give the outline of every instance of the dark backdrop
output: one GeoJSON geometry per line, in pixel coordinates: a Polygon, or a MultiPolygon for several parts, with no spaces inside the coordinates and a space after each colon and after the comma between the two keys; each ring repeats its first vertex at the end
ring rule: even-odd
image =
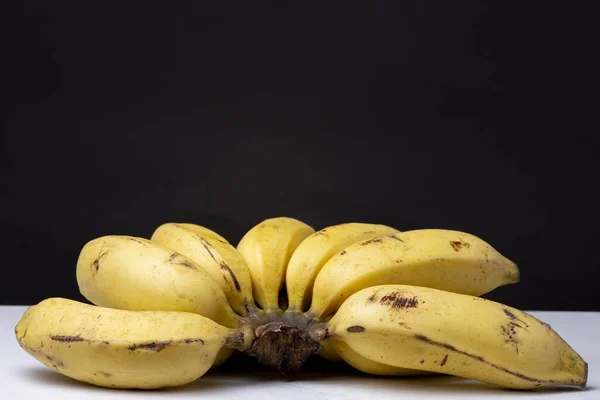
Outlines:
{"type": "Polygon", "coordinates": [[[9,68],[2,75],[3,106],[1,161],[2,304],[30,304],[52,295],[80,299],[74,275],[78,252],[88,239],[107,234],[149,235],[159,224],[169,221],[195,222],[216,230],[236,244],[246,230],[264,218],[284,215],[299,218],[317,228],[348,221],[380,222],[405,230],[433,227],[464,230],[484,238],[521,267],[522,282],[493,291],[488,297],[525,309],[600,310],[598,291],[598,200],[596,99],[597,35],[589,11],[512,3],[389,1],[328,2],[219,2],[97,1],[75,2],[16,1],[3,3],[2,65],[9,68]]]}

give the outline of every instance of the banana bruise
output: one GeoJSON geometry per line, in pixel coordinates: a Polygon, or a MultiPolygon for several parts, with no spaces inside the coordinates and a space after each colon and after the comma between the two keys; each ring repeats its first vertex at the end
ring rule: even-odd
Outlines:
{"type": "MultiPolygon", "coordinates": [[[[237,249],[246,261],[251,275],[254,299],[264,311],[280,311],[279,295],[284,286],[286,269],[293,252],[303,240],[314,232],[313,228],[297,219],[285,217],[278,217],[265,220],[253,227],[245,234],[237,245],[237,249]]],[[[284,303],[283,308],[287,308],[284,303]]]]}
{"type": "Polygon", "coordinates": [[[333,257],[323,266],[314,283],[312,303],[308,313],[322,321],[338,309],[345,299],[359,290],[372,286],[384,284],[404,284],[429,287],[453,292],[478,296],[489,292],[500,286],[519,282],[519,271],[516,265],[483,240],[473,235],[459,231],[436,229],[423,229],[403,232],[371,239],[351,245],[333,257]]]}
{"type": "Polygon", "coordinates": [[[222,289],[206,271],[188,258],[161,245],[140,237],[113,235],[97,238],[87,243],[81,251],[77,263],[76,276],[80,291],[85,298],[96,305],[126,310],[165,311],[179,311],[196,313],[211,319],[220,324],[229,327],[239,327],[238,318],[228,303],[222,289]]]}
{"type": "Polygon", "coordinates": [[[153,389],[184,385],[197,379],[207,372],[214,363],[220,351],[233,347],[243,349],[249,347],[252,340],[252,330],[237,331],[222,326],[200,315],[191,313],[162,311],[128,311],[100,307],[61,298],[50,298],[28,308],[15,328],[16,339],[24,350],[47,367],[76,380],[99,386],[129,389],[153,389]]]}
{"type": "Polygon", "coordinates": [[[249,270],[243,258],[232,245],[219,235],[212,231],[199,225],[178,223],[165,223],[158,227],[154,232],[150,240],[166,247],[190,259],[207,272],[219,284],[232,308],[240,315],[247,316],[253,312],[254,302],[252,295],[252,284],[249,270]]]}
{"type": "Polygon", "coordinates": [[[286,274],[286,284],[290,311],[306,311],[310,305],[313,284],[319,272],[325,263],[332,257],[354,243],[377,237],[399,233],[396,229],[384,225],[367,223],[345,223],[327,227],[312,234],[302,241],[292,255],[288,264],[286,274]]]}
{"type": "Polygon", "coordinates": [[[347,299],[325,328],[316,326],[314,335],[345,343],[352,350],[363,357],[387,365],[454,375],[508,388],[525,389],[562,385],[586,387],[588,364],[548,325],[530,315],[503,304],[473,296],[458,294],[430,288],[402,285],[382,285],[361,290],[347,299]]]}

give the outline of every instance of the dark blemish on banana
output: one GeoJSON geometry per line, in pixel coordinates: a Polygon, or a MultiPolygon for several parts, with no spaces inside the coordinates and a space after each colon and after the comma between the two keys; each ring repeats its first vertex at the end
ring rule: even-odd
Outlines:
{"type": "MultiPolygon", "coordinates": [[[[524,321],[520,319],[513,313],[507,309],[503,308],[503,312],[513,321],[514,324],[514,321],[517,321],[524,325],[527,328],[530,326],[524,321]]],[[[522,326],[518,326],[520,327],[524,329],[522,326]]]]}
{"type": "Polygon", "coordinates": [[[526,329],[524,327],[520,325],[513,321],[510,321],[509,323],[510,325],[518,327],[522,329],[526,329]]]}
{"type": "Polygon", "coordinates": [[[381,238],[374,238],[369,240],[368,240],[361,243],[360,246],[364,246],[373,243],[380,243],[384,240],[381,238]]]}
{"type": "Polygon", "coordinates": [[[404,241],[400,238],[394,235],[390,235],[389,237],[396,240],[401,242],[404,243],[404,241]]]}
{"type": "Polygon", "coordinates": [[[97,371],[97,373],[102,375],[107,378],[111,378],[113,375],[110,373],[103,371],[97,371]]]}
{"type": "Polygon", "coordinates": [[[419,334],[415,334],[414,337],[418,340],[426,343],[432,345],[446,349],[476,360],[481,362],[495,369],[508,374],[530,382],[544,382],[552,384],[557,382],[554,380],[544,380],[530,377],[520,373],[513,371],[501,366],[492,363],[486,360],[482,357],[457,349],[453,346],[449,344],[441,342],[435,341],[423,335],[419,334]]]}
{"type": "Polygon", "coordinates": [[[55,357],[47,356],[46,357],[48,360],[49,361],[54,363],[53,366],[56,367],[64,368],[65,366],[65,365],[61,360],[57,360],[55,357]]]}
{"type": "Polygon", "coordinates": [[[169,257],[169,261],[173,261],[174,259],[178,257],[179,254],[178,253],[174,253],[169,257]]]}
{"type": "Polygon", "coordinates": [[[384,296],[379,300],[380,304],[389,306],[393,308],[400,309],[413,308],[417,307],[419,303],[417,298],[415,297],[410,298],[406,297],[402,297],[401,293],[397,292],[393,292],[384,296]]]}
{"type": "Polygon", "coordinates": [[[444,366],[446,363],[448,358],[448,354],[446,354],[442,360],[440,364],[440,366],[444,366]]]}
{"type": "Polygon", "coordinates": [[[92,264],[97,274],[98,270],[99,272],[100,264],[100,260],[108,254],[109,250],[108,250],[103,253],[96,259],[94,260],[92,264]]]}
{"type": "Polygon", "coordinates": [[[357,333],[364,332],[365,330],[365,328],[361,326],[355,325],[356,326],[351,326],[347,328],[347,331],[351,333],[357,333]]]}
{"type": "Polygon", "coordinates": [[[450,244],[456,252],[460,251],[463,247],[468,248],[470,247],[470,244],[466,242],[458,241],[450,241],[450,244]]]}
{"type": "Polygon", "coordinates": [[[194,270],[197,270],[197,268],[194,264],[193,262],[186,260],[183,261],[178,263],[176,263],[176,265],[180,265],[194,270]]]}
{"type": "Polygon", "coordinates": [[[56,335],[49,335],[50,339],[54,341],[63,342],[81,342],[86,340],[84,339],[79,336],[56,335]]]}
{"type": "Polygon", "coordinates": [[[110,343],[109,341],[103,341],[100,343],[107,345],[111,344],[110,343]]]}
{"type": "Polygon", "coordinates": [[[203,246],[209,254],[214,261],[217,262],[216,258],[215,257],[211,251],[209,247],[210,245],[205,239],[201,238],[200,239],[200,240],[203,246]]]}
{"type": "Polygon", "coordinates": [[[234,285],[236,290],[241,293],[241,287],[239,282],[237,278],[231,269],[225,262],[221,262],[220,265],[221,270],[227,272],[230,276],[234,285]]]}
{"type": "Polygon", "coordinates": [[[127,239],[138,243],[144,245],[146,247],[147,247],[147,243],[144,242],[138,239],[130,237],[127,238],[127,239]]]}
{"type": "Polygon", "coordinates": [[[340,255],[344,255],[348,252],[345,250],[344,250],[340,253],[340,255]]]}
{"type": "Polygon", "coordinates": [[[420,362],[422,365],[425,361],[426,360],[420,360],[420,362]]]}
{"type": "Polygon", "coordinates": [[[174,341],[152,341],[154,342],[135,344],[128,347],[129,351],[134,351],[140,349],[154,351],[159,352],[172,345],[174,341]]]}
{"type": "Polygon", "coordinates": [[[194,343],[202,343],[200,344],[204,345],[204,341],[202,339],[196,338],[198,339],[185,339],[183,342],[187,344],[194,343]]]}
{"type": "Polygon", "coordinates": [[[518,328],[525,329],[521,326],[511,321],[505,326],[501,326],[502,333],[505,338],[505,342],[513,346],[514,346],[517,356],[519,353],[519,346],[520,342],[517,336],[517,333],[515,327],[520,327],[518,328]]]}
{"type": "Polygon", "coordinates": [[[371,303],[376,301],[377,300],[376,293],[375,293],[370,296],[369,296],[367,300],[369,301],[367,302],[371,302],[371,303]]]}

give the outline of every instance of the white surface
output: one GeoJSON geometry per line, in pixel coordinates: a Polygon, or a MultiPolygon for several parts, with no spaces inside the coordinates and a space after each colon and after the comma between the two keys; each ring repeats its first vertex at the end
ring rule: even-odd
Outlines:
{"type": "Polygon", "coordinates": [[[596,367],[600,361],[600,312],[530,312],[550,325],[589,363],[589,376],[587,389],[553,388],[532,392],[497,389],[477,382],[451,377],[397,378],[386,378],[370,377],[349,372],[305,372],[295,378],[286,380],[276,373],[266,373],[211,371],[195,382],[180,388],[160,391],[130,391],[101,388],[80,383],[47,368],[22,350],[14,338],[14,328],[26,308],[21,306],[0,306],[0,400],[85,400],[108,399],[114,400],[129,399],[253,399],[268,400],[367,399],[371,400],[388,399],[400,400],[421,399],[511,398],[526,399],[570,399],[585,400],[600,399],[600,375],[596,367]]]}

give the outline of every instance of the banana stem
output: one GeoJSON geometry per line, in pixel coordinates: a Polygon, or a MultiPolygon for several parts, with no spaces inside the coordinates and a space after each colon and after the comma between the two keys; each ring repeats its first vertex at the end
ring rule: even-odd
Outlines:
{"type": "Polygon", "coordinates": [[[315,339],[319,335],[311,335],[311,328],[315,322],[301,313],[280,312],[265,312],[258,314],[252,319],[247,321],[248,327],[253,327],[254,340],[250,348],[246,351],[247,355],[255,357],[260,364],[270,368],[274,368],[284,373],[299,370],[307,359],[321,349],[321,344],[315,339]]]}

